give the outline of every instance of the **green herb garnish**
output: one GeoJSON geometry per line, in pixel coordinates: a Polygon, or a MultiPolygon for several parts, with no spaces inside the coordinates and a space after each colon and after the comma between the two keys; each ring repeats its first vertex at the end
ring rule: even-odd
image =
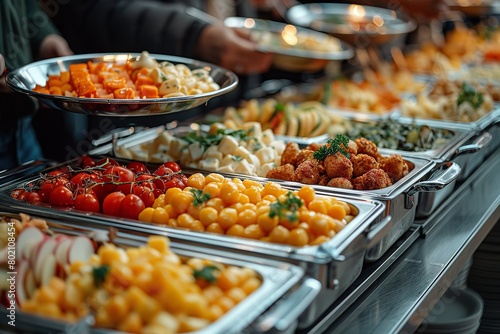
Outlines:
{"type": "Polygon", "coordinates": [[[270,206],[269,217],[272,218],[277,217],[285,219],[291,222],[295,222],[298,220],[297,211],[303,204],[302,200],[298,197],[294,195],[290,190],[285,196],[285,199],[281,201],[278,198],[277,202],[271,204],[270,206]]]}
{"type": "Polygon", "coordinates": [[[94,281],[94,283],[96,287],[100,287],[104,281],[105,281],[110,269],[108,265],[103,265],[98,267],[94,267],[92,273],[94,281]]]}
{"type": "Polygon", "coordinates": [[[233,160],[237,162],[241,161],[242,159],[243,161],[243,157],[239,156],[233,156],[232,159],[233,160]]]}
{"type": "Polygon", "coordinates": [[[200,134],[196,132],[192,132],[185,136],[180,138],[191,144],[194,143],[199,142],[201,146],[205,149],[209,147],[214,145],[218,145],[225,136],[232,136],[239,140],[248,140],[245,130],[241,130],[219,129],[216,134],[200,134]]]}
{"type": "Polygon", "coordinates": [[[189,190],[194,196],[193,205],[198,206],[209,200],[211,197],[209,193],[203,193],[203,191],[199,189],[193,189],[195,188],[189,190]]]}
{"type": "Polygon", "coordinates": [[[469,102],[474,109],[477,109],[483,104],[484,100],[484,94],[481,94],[483,93],[477,91],[475,87],[465,82],[462,85],[457,101],[457,107],[466,102],[469,102]]]}
{"type": "Polygon", "coordinates": [[[335,138],[331,138],[328,140],[326,145],[320,147],[318,150],[313,153],[313,157],[317,160],[323,161],[328,156],[339,152],[344,155],[349,159],[350,157],[349,153],[346,150],[348,146],[349,140],[347,136],[341,134],[337,134],[335,138]]]}
{"type": "Polygon", "coordinates": [[[195,279],[202,279],[210,283],[214,283],[217,281],[217,277],[213,274],[217,271],[221,270],[217,267],[213,265],[208,265],[199,270],[197,269],[193,270],[193,275],[195,279]]]}

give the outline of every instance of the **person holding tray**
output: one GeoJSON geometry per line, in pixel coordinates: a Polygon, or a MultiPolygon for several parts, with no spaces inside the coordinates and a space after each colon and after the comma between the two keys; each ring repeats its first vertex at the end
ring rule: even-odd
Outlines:
{"type": "Polygon", "coordinates": [[[61,37],[45,13],[40,9],[36,0],[1,0],[0,5],[0,136],[0,170],[9,169],[28,161],[42,157],[42,152],[32,125],[32,118],[38,107],[36,101],[27,95],[16,93],[6,86],[5,77],[8,69],[16,69],[37,59],[68,55],[73,54],[65,39],[61,37]]]}

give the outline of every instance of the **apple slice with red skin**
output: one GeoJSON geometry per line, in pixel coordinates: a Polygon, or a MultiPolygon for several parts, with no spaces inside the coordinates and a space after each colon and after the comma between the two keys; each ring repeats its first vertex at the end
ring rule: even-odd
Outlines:
{"type": "Polygon", "coordinates": [[[56,259],[54,255],[50,254],[45,257],[45,258],[42,264],[39,280],[39,285],[41,286],[48,285],[51,279],[55,276],[56,272],[56,259]]]}
{"type": "Polygon", "coordinates": [[[33,246],[34,248],[38,244],[47,236],[36,227],[31,226],[24,229],[19,235],[16,241],[16,258],[18,261],[22,259],[27,259],[30,257],[33,246]]]}
{"type": "Polygon", "coordinates": [[[57,262],[58,263],[64,266],[64,265],[68,263],[68,252],[73,242],[73,238],[64,238],[66,239],[61,239],[61,240],[58,244],[54,252],[57,262]]]}
{"type": "Polygon", "coordinates": [[[25,284],[28,273],[31,269],[28,261],[26,260],[21,260],[16,263],[16,269],[17,273],[15,277],[16,281],[15,282],[16,288],[15,292],[15,296],[16,302],[19,307],[29,298],[26,292],[25,284]]]}
{"type": "Polygon", "coordinates": [[[88,261],[95,252],[94,244],[90,238],[83,236],[75,237],[68,250],[67,255],[67,263],[70,264],[79,261],[84,261],[84,262],[88,261]]]}
{"type": "Polygon", "coordinates": [[[27,298],[31,298],[33,295],[37,287],[34,271],[33,269],[29,269],[26,275],[25,282],[25,290],[27,298]]]}
{"type": "Polygon", "coordinates": [[[37,282],[40,282],[41,280],[43,265],[47,256],[53,255],[55,250],[57,246],[57,242],[54,238],[50,237],[45,239],[40,243],[38,247],[34,248],[36,251],[35,255],[31,258],[36,258],[32,264],[32,268],[34,269],[35,278],[37,282]]]}

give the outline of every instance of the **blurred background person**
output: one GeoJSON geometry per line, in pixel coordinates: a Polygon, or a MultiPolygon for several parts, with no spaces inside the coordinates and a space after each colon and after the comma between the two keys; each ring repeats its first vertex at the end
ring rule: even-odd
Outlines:
{"type": "Polygon", "coordinates": [[[48,17],[39,7],[36,0],[1,0],[0,5],[0,136],[0,170],[12,168],[28,161],[42,157],[42,152],[32,125],[32,118],[38,107],[37,101],[26,95],[15,92],[6,86],[5,78],[7,69],[16,69],[37,59],[68,55],[72,54],[66,41],[60,36],[48,17]]]}
{"type": "MultiPolygon", "coordinates": [[[[239,75],[239,84],[235,90],[223,96],[211,99],[207,105],[171,115],[129,118],[104,118],[76,114],[72,115],[47,109],[43,113],[57,114],[60,127],[69,127],[69,122],[74,129],[69,144],[58,132],[53,132],[43,141],[44,153],[61,161],[76,154],[83,154],[91,148],[90,141],[110,130],[107,123],[112,123],[115,128],[133,124],[149,126],[155,126],[174,120],[184,120],[201,114],[209,108],[214,108],[238,101],[242,93],[259,84],[259,75],[268,71],[272,64],[273,55],[256,51],[256,45],[250,38],[248,31],[225,27],[222,22],[225,17],[232,16],[256,17],[258,9],[251,1],[213,0],[202,1],[134,0],[74,0],[61,3],[51,0],[41,0],[41,5],[67,39],[76,54],[96,53],[137,52],[147,51],[152,54],[160,54],[184,57],[209,62],[233,71],[239,75]]],[[[35,121],[36,130],[42,131],[49,125],[48,120],[41,114],[35,121]]]]}

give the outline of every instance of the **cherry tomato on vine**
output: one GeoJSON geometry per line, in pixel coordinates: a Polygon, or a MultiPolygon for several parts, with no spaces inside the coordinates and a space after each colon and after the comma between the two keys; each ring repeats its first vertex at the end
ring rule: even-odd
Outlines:
{"type": "Polygon", "coordinates": [[[95,160],[90,157],[86,155],[84,156],[82,156],[80,164],[81,167],[84,168],[95,167],[96,165],[96,164],[95,160]]]}
{"type": "Polygon", "coordinates": [[[102,207],[103,213],[108,215],[115,216],[120,216],[120,209],[121,203],[125,197],[125,194],[124,194],[120,192],[112,192],[106,196],[103,202],[102,207]]]}
{"type": "Polygon", "coordinates": [[[76,197],[74,201],[74,206],[76,209],[88,212],[92,212],[99,213],[100,211],[100,204],[98,200],[95,195],[93,195],[90,193],[81,193],[76,196],[76,197]]]}
{"type": "Polygon", "coordinates": [[[174,172],[178,172],[182,169],[181,168],[178,163],[171,161],[167,161],[169,162],[166,162],[162,165],[170,169],[174,172]]]}
{"type": "Polygon", "coordinates": [[[141,199],[144,203],[145,207],[152,207],[156,198],[154,192],[151,188],[138,185],[137,184],[134,188],[133,193],[139,197],[141,198],[141,199]]]}
{"type": "Polygon", "coordinates": [[[15,189],[11,191],[11,197],[15,199],[19,199],[20,196],[26,192],[24,189],[15,189]]]}
{"type": "Polygon", "coordinates": [[[53,190],[50,194],[49,200],[50,204],[59,206],[68,207],[72,205],[73,205],[73,192],[64,185],[60,185],[53,189],[53,190]]]}
{"type": "Polygon", "coordinates": [[[159,176],[171,176],[173,173],[172,169],[169,168],[163,165],[159,167],[158,168],[153,174],[159,176]]]}
{"type": "Polygon", "coordinates": [[[89,184],[92,180],[91,175],[85,172],[80,172],[71,178],[70,181],[73,184],[79,187],[84,187],[89,184]]]}
{"type": "Polygon", "coordinates": [[[47,175],[52,176],[64,176],[65,173],[63,171],[59,170],[56,170],[52,171],[48,173],[47,174],[47,175]]]}
{"type": "Polygon", "coordinates": [[[36,205],[40,203],[41,202],[40,195],[36,192],[27,192],[29,193],[25,193],[26,199],[26,201],[30,204],[36,205]]]}
{"type": "Polygon", "coordinates": [[[129,162],[126,167],[137,174],[141,173],[150,173],[144,163],[138,162],[132,161],[134,162],[129,162]]]}
{"type": "Polygon", "coordinates": [[[104,187],[108,192],[115,191],[120,191],[126,194],[130,193],[132,190],[132,183],[135,179],[135,173],[127,168],[119,166],[113,166],[106,168],[102,175],[103,182],[109,182],[109,184],[105,184],[104,187]],[[124,183],[118,185],[110,183],[112,182],[119,183],[124,183]]]}
{"type": "Polygon", "coordinates": [[[119,166],[119,163],[115,160],[111,158],[103,158],[96,162],[96,166],[100,166],[106,168],[112,166],[119,166]]]}
{"type": "Polygon", "coordinates": [[[181,180],[177,178],[174,178],[166,182],[165,183],[165,191],[171,188],[178,187],[176,188],[184,189],[186,186],[181,180]]]}
{"type": "Polygon", "coordinates": [[[42,183],[40,186],[40,190],[38,192],[40,196],[41,201],[45,203],[49,203],[50,201],[50,196],[53,190],[59,186],[63,185],[67,185],[69,182],[68,178],[56,176],[58,177],[51,178],[44,181],[42,183]]]}
{"type": "Polygon", "coordinates": [[[136,177],[136,184],[145,187],[147,187],[154,190],[156,188],[152,179],[156,178],[155,177],[154,175],[146,174],[141,174],[136,177]]]}
{"type": "Polygon", "coordinates": [[[140,197],[134,194],[127,194],[123,199],[120,206],[120,216],[124,218],[134,219],[138,219],[139,214],[144,210],[145,206],[144,202],[142,201],[140,197]]]}

